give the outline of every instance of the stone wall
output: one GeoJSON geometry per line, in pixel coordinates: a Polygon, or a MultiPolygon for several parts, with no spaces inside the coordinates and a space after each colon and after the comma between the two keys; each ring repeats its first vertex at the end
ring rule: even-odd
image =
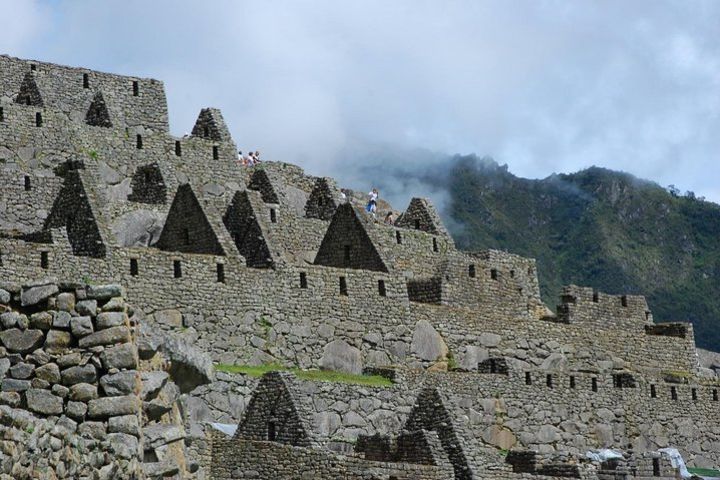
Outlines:
{"type": "Polygon", "coordinates": [[[241,439],[227,439],[217,435],[213,438],[212,447],[213,456],[212,479],[228,480],[240,477],[256,479],[273,478],[281,479],[310,478],[334,480],[339,478],[357,480],[368,480],[382,478],[394,478],[398,480],[436,480],[452,478],[452,469],[420,464],[374,462],[360,458],[335,454],[330,452],[279,444],[274,442],[263,442],[241,439]]]}
{"type": "Polygon", "coordinates": [[[138,357],[122,289],[116,286],[96,287],[77,287],[43,280],[19,289],[9,285],[0,290],[0,340],[1,414],[0,431],[5,444],[0,459],[0,472],[15,479],[36,478],[43,471],[46,478],[139,478],[142,459],[140,376],[137,370],[138,357]]]}

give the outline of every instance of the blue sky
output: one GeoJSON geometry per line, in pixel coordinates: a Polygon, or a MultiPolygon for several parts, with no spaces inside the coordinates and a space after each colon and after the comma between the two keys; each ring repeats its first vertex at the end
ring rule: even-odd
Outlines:
{"type": "Polygon", "coordinates": [[[488,155],[507,165],[514,174],[535,178],[597,165],[625,171],[720,202],[720,1],[552,1],[548,0],[392,1],[186,1],[180,0],[64,1],[0,0],[0,10],[6,13],[0,44],[1,53],[131,75],[151,76],[166,82],[173,133],[181,134],[190,129],[199,110],[206,105],[221,108],[240,149],[261,149],[265,158],[299,163],[312,173],[344,176],[362,152],[427,150],[432,152],[488,155]]]}

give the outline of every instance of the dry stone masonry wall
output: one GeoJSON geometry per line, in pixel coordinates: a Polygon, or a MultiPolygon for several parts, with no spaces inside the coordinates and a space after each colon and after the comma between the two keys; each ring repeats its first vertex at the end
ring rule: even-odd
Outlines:
{"type": "Polygon", "coordinates": [[[691,466],[720,467],[717,376],[699,366],[690,323],[655,324],[644,297],[608,295],[578,286],[567,286],[553,311],[541,302],[535,261],[502,251],[459,252],[430,200],[414,197],[393,226],[381,222],[390,206],[381,202],[377,218],[364,212],[364,199],[327,178],[307,175],[298,166],[268,161],[248,169],[237,162],[237,148],[219,109],[203,108],[189,135],[179,138],[170,134],[162,82],[0,56],[0,292],[2,359],[2,474],[21,479],[49,468],[60,478],[291,478],[299,471],[321,478],[588,478],[672,476],[675,472],[657,450],[676,446],[691,466]],[[392,386],[374,387],[305,381],[277,372],[261,379],[221,373],[215,377],[211,360],[217,363],[381,373],[393,378],[392,386]],[[584,458],[585,451],[608,446],[623,451],[623,462],[599,465],[584,458]],[[233,438],[212,434],[212,423],[239,425],[233,438]],[[67,444],[84,446],[67,454],[67,444]],[[101,289],[87,285],[124,285],[101,289]]]}

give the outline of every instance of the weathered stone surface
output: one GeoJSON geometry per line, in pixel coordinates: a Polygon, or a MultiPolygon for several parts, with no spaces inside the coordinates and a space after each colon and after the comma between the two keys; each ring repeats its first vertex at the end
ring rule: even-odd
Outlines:
{"type": "Polygon", "coordinates": [[[323,351],[323,356],[320,362],[323,369],[358,374],[362,373],[363,366],[361,353],[359,349],[353,347],[343,340],[334,340],[326,345],[323,351]]]}
{"type": "Polygon", "coordinates": [[[25,393],[28,408],[34,412],[46,415],[60,415],[63,411],[63,400],[60,398],[53,395],[50,391],[30,388],[25,393]]]}
{"type": "Polygon", "coordinates": [[[138,372],[133,370],[120,373],[104,375],[100,380],[100,384],[106,396],[118,396],[127,395],[133,393],[140,389],[140,378],[138,372]]]}
{"type": "Polygon", "coordinates": [[[157,311],[153,314],[155,321],[163,325],[166,325],[172,327],[179,328],[183,326],[183,316],[181,312],[173,309],[157,311]]]}
{"type": "Polygon", "coordinates": [[[2,304],[6,305],[10,303],[12,297],[11,293],[4,289],[0,288],[0,304],[2,304]]]}
{"type": "Polygon", "coordinates": [[[35,369],[35,366],[29,363],[21,362],[16,364],[10,368],[10,374],[12,378],[21,379],[29,379],[32,375],[35,369]]]}
{"type": "Polygon", "coordinates": [[[11,365],[11,363],[9,359],[5,357],[1,357],[3,358],[0,358],[0,380],[4,379],[8,372],[9,372],[11,365]]]}
{"type": "Polygon", "coordinates": [[[51,284],[28,287],[23,287],[21,294],[21,305],[25,307],[39,304],[41,302],[46,300],[59,291],[58,286],[54,283],[49,283],[51,284]]]}
{"type": "Polygon", "coordinates": [[[69,401],[66,407],[65,412],[70,418],[80,419],[84,418],[87,412],[87,406],[84,402],[69,401]]]}
{"type": "Polygon", "coordinates": [[[123,433],[109,433],[107,436],[106,441],[109,446],[109,450],[118,458],[129,459],[137,457],[139,453],[139,440],[134,436],[123,433]]]}
{"type": "Polygon", "coordinates": [[[499,345],[502,339],[501,336],[493,333],[483,332],[479,338],[479,342],[485,347],[495,347],[499,345]]]}
{"type": "Polygon", "coordinates": [[[127,326],[128,322],[127,315],[123,312],[103,312],[98,314],[96,318],[96,325],[98,330],[101,330],[113,327],[123,326],[127,326]]]}
{"type": "Polygon", "coordinates": [[[90,316],[81,316],[72,318],[70,325],[71,331],[74,336],[78,338],[81,338],[93,333],[94,330],[92,320],[90,316]]]}
{"type": "Polygon", "coordinates": [[[140,437],[141,431],[139,421],[137,415],[120,415],[122,416],[111,417],[108,421],[108,431],[112,433],[124,433],[140,437]]]}
{"type": "Polygon", "coordinates": [[[75,294],[67,292],[63,292],[58,295],[56,300],[58,309],[64,311],[68,312],[72,312],[75,308],[75,294]]]}
{"type": "Polygon", "coordinates": [[[30,322],[30,326],[33,328],[43,330],[48,330],[52,327],[53,317],[49,312],[45,311],[40,311],[42,312],[37,312],[31,315],[30,322]]]}
{"type": "Polygon", "coordinates": [[[430,323],[425,320],[421,320],[416,324],[412,339],[411,351],[421,359],[429,361],[435,361],[446,357],[448,352],[448,347],[440,335],[430,323]]]}
{"type": "Polygon", "coordinates": [[[185,438],[185,433],[181,426],[165,424],[156,424],[143,428],[144,443],[145,447],[156,448],[185,438]]]}
{"type": "Polygon", "coordinates": [[[49,363],[35,369],[35,377],[45,380],[50,383],[59,383],[61,379],[60,371],[58,365],[54,363],[49,363]]]}
{"type": "Polygon", "coordinates": [[[92,383],[97,381],[97,372],[95,367],[90,364],[85,364],[87,365],[67,368],[61,372],[61,376],[63,385],[70,386],[81,383],[92,383]]]}
{"type": "Polygon", "coordinates": [[[110,226],[118,245],[126,247],[137,247],[135,246],[147,247],[155,244],[159,238],[164,224],[164,217],[161,213],[149,210],[138,210],[128,213],[120,217],[110,226]]]}
{"type": "Polygon", "coordinates": [[[489,358],[489,351],[485,348],[472,345],[466,346],[465,352],[462,356],[459,363],[460,367],[469,371],[477,370],[479,363],[489,358]]]}
{"type": "Polygon", "coordinates": [[[91,418],[104,418],[122,415],[134,414],[140,411],[141,404],[140,399],[134,395],[127,395],[129,396],[107,397],[95,399],[88,402],[88,416],[91,418]]]}
{"type": "Polygon", "coordinates": [[[0,315],[0,324],[3,329],[9,329],[17,326],[20,316],[18,312],[10,311],[12,312],[7,312],[0,315]]]}
{"type": "Polygon", "coordinates": [[[80,339],[78,343],[81,348],[86,348],[103,345],[111,345],[117,343],[124,343],[130,341],[130,329],[124,326],[114,327],[93,333],[80,339]]]}
{"type": "Polygon", "coordinates": [[[111,285],[91,285],[87,287],[87,296],[89,299],[102,300],[108,300],[114,297],[123,297],[125,296],[123,287],[119,285],[111,285]]]}
{"type": "Polygon", "coordinates": [[[517,438],[511,431],[498,425],[492,425],[483,431],[483,440],[488,443],[495,446],[500,449],[509,450],[517,443],[517,438]]]}
{"type": "Polygon", "coordinates": [[[94,399],[98,398],[98,390],[96,386],[92,384],[86,383],[79,383],[71,386],[70,388],[69,397],[72,400],[82,402],[87,402],[94,399]]]}
{"type": "Polygon", "coordinates": [[[79,315],[84,316],[95,316],[97,313],[97,300],[92,299],[90,300],[82,300],[76,303],[76,310],[79,315]]]}
{"type": "Polygon", "coordinates": [[[134,345],[130,343],[127,343],[113,347],[108,348],[102,352],[101,359],[105,368],[109,370],[113,368],[122,369],[136,369],[138,362],[138,358],[137,351],[134,345]]]}
{"type": "Polygon", "coordinates": [[[58,311],[54,314],[52,326],[57,329],[70,329],[71,316],[68,312],[64,311],[58,311]]]}
{"type": "Polygon", "coordinates": [[[214,367],[212,361],[208,355],[197,350],[186,343],[180,340],[169,338],[162,344],[162,350],[166,357],[170,362],[170,368],[169,373],[180,389],[184,393],[189,392],[198,386],[212,382],[215,378],[214,367]]]}
{"type": "Polygon", "coordinates": [[[31,386],[31,382],[27,380],[20,380],[8,378],[2,379],[2,391],[7,392],[22,392],[28,390],[31,386]]]}
{"type": "Polygon", "coordinates": [[[44,346],[47,351],[55,352],[62,351],[66,349],[72,344],[73,338],[70,332],[69,332],[54,329],[47,332],[44,346]]]}
{"type": "Polygon", "coordinates": [[[169,376],[166,372],[158,371],[151,372],[142,372],[141,374],[142,384],[141,399],[145,400],[154,397],[166,383],[169,377],[169,376]]]}
{"type": "Polygon", "coordinates": [[[32,351],[42,345],[44,338],[42,331],[33,329],[25,330],[24,331],[13,327],[12,329],[6,330],[0,333],[0,340],[5,348],[12,352],[23,353],[27,353],[32,351]]]}

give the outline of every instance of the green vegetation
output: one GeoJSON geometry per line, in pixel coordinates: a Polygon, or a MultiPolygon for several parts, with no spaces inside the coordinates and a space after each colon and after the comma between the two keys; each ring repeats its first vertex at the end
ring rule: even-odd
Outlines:
{"type": "Polygon", "coordinates": [[[419,175],[423,181],[449,192],[450,200],[445,212],[447,223],[458,247],[467,250],[500,249],[537,259],[542,298],[552,309],[556,305],[562,285],[573,284],[592,287],[611,294],[645,294],[657,321],[691,321],[694,325],[697,344],[701,347],[720,350],[720,234],[720,206],[695,197],[691,192],[681,196],[675,188],[665,188],[625,173],[594,167],[572,174],[553,175],[540,181],[516,177],[490,159],[458,156],[449,160],[448,168],[440,175],[419,175]]]}
{"type": "Polygon", "coordinates": [[[692,474],[704,477],[716,477],[720,478],[720,470],[711,469],[707,468],[694,468],[688,467],[688,471],[692,474]]]}
{"type": "Polygon", "coordinates": [[[222,372],[243,374],[255,377],[259,377],[271,371],[287,371],[291,372],[301,379],[315,381],[345,383],[378,387],[392,386],[391,380],[379,375],[357,375],[334,371],[318,370],[304,370],[297,368],[291,368],[276,364],[265,364],[257,366],[243,365],[216,364],[215,369],[222,372]]]}

